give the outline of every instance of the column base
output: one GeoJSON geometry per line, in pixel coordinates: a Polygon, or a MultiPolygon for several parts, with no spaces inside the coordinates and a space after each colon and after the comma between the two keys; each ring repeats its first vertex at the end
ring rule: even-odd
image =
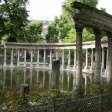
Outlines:
{"type": "Polygon", "coordinates": [[[70,65],[67,65],[67,69],[70,70],[70,65]]]}
{"type": "Polygon", "coordinates": [[[74,72],[76,70],[76,66],[74,64],[73,68],[74,72]]]}
{"type": "Polygon", "coordinates": [[[52,64],[49,64],[49,69],[52,69],[52,64]]]}
{"type": "Polygon", "coordinates": [[[63,70],[64,70],[64,65],[61,65],[60,69],[63,70]]]}
{"type": "Polygon", "coordinates": [[[3,63],[3,67],[6,67],[8,65],[4,64],[3,63]]]}
{"type": "Polygon", "coordinates": [[[10,67],[14,67],[14,65],[12,64],[10,64],[10,67]]]}
{"type": "Polygon", "coordinates": [[[87,70],[87,66],[85,66],[84,69],[87,70]]]}

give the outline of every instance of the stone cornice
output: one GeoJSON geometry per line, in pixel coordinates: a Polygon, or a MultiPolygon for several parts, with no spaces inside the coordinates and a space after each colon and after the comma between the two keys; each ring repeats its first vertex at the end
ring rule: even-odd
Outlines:
{"type": "MultiPolygon", "coordinates": [[[[7,42],[5,43],[0,45],[0,48],[4,48],[11,49],[11,48],[18,49],[22,48],[29,49],[44,49],[42,48],[49,49],[60,49],[58,48],[63,49],[75,49],[76,47],[76,43],[17,43],[11,42],[7,42]]],[[[83,42],[83,48],[94,48],[95,46],[95,41],[90,41],[86,42],[83,42]]],[[[102,42],[102,47],[107,47],[108,46],[107,42],[108,44],[108,41],[102,41],[101,44],[102,42]]]]}
{"type": "Polygon", "coordinates": [[[74,21],[80,20],[81,23],[86,27],[97,28],[104,31],[108,32],[109,30],[111,33],[112,29],[112,17],[111,15],[104,12],[93,7],[91,7],[85,4],[83,4],[79,2],[73,2],[72,6],[74,9],[78,9],[74,12],[73,17],[74,21]]]}

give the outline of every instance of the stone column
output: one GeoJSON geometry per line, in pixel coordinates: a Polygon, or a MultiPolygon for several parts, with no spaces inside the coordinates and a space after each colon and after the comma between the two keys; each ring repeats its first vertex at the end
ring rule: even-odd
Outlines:
{"type": "Polygon", "coordinates": [[[30,53],[31,53],[30,59],[31,57],[30,62],[30,67],[32,67],[33,63],[33,51],[32,48],[30,53]]]}
{"type": "Polygon", "coordinates": [[[102,47],[102,64],[101,68],[104,69],[104,47],[102,47]]]}
{"type": "Polygon", "coordinates": [[[44,63],[46,63],[46,49],[44,47],[44,63]]]}
{"type": "Polygon", "coordinates": [[[93,70],[93,56],[94,56],[93,52],[93,48],[91,48],[91,65],[90,70],[93,70]]]}
{"type": "Polygon", "coordinates": [[[20,52],[18,48],[17,56],[18,54],[17,59],[17,66],[19,66],[20,58],[20,52]]]}
{"type": "Polygon", "coordinates": [[[70,69],[70,50],[69,48],[68,55],[68,62],[67,69],[70,69]]]}
{"type": "Polygon", "coordinates": [[[82,74],[82,38],[83,26],[80,21],[75,21],[76,35],[76,86],[75,84],[76,90],[80,89],[80,88],[82,85],[82,77],[83,79],[82,74]]]}
{"type": "Polygon", "coordinates": [[[100,83],[101,69],[101,31],[98,29],[94,29],[95,39],[95,83],[100,83]]]}
{"type": "Polygon", "coordinates": [[[87,69],[88,65],[88,49],[86,47],[86,64],[85,69],[87,69]]]}
{"type": "Polygon", "coordinates": [[[4,48],[4,61],[3,65],[5,68],[6,64],[6,48],[4,48]]]}
{"type": "Polygon", "coordinates": [[[61,68],[63,71],[64,67],[64,49],[62,49],[62,61],[61,68]]]}
{"type": "Polygon", "coordinates": [[[74,64],[73,69],[75,72],[76,68],[76,51],[74,49],[74,64]]]}
{"type": "Polygon", "coordinates": [[[108,61],[107,72],[107,80],[108,82],[112,82],[112,33],[110,32],[107,33],[108,39],[108,58],[107,63],[108,61]]]}
{"type": "Polygon", "coordinates": [[[24,49],[24,65],[26,68],[26,49],[24,49]]]}
{"type": "Polygon", "coordinates": [[[52,69],[52,49],[50,49],[50,58],[49,56],[50,60],[49,65],[49,69],[52,69]]]}
{"type": "Polygon", "coordinates": [[[59,59],[58,49],[56,49],[56,60],[59,59]]]}
{"type": "Polygon", "coordinates": [[[24,85],[26,82],[26,68],[22,69],[24,70],[24,85]]]}
{"type": "Polygon", "coordinates": [[[37,68],[39,64],[39,49],[37,49],[37,68]]]}
{"type": "Polygon", "coordinates": [[[11,59],[10,66],[13,67],[13,49],[11,49],[11,59]]]}
{"type": "Polygon", "coordinates": [[[108,64],[108,47],[105,49],[107,49],[106,56],[106,68],[105,73],[105,77],[107,77],[108,64]]]}

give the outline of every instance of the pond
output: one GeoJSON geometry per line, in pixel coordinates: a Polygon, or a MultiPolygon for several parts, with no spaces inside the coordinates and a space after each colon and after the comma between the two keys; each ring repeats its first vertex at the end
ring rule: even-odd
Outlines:
{"type": "Polygon", "coordinates": [[[75,72],[73,71],[56,71],[43,69],[23,68],[1,68],[0,71],[0,89],[2,90],[6,90],[13,91],[14,89],[19,90],[20,90],[21,85],[24,84],[28,84],[30,88],[30,92],[31,91],[33,90],[33,86],[37,83],[39,82],[42,86],[49,86],[53,85],[60,89],[61,90],[65,90],[63,91],[70,90],[70,92],[73,88],[74,83],[75,85],[75,72]]]}

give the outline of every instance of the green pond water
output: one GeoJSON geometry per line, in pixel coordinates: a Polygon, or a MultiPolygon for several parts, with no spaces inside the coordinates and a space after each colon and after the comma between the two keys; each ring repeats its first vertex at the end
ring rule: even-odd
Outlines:
{"type": "Polygon", "coordinates": [[[0,71],[0,90],[8,90],[13,91],[14,89],[19,90],[20,90],[21,85],[24,84],[28,84],[30,88],[30,91],[34,91],[33,90],[34,85],[38,82],[43,86],[51,86],[53,85],[59,88],[60,89],[66,90],[70,90],[70,92],[73,88],[74,83],[75,85],[75,72],[73,71],[74,72],[66,71],[60,71],[46,70],[42,69],[22,68],[1,68],[0,71]]]}

